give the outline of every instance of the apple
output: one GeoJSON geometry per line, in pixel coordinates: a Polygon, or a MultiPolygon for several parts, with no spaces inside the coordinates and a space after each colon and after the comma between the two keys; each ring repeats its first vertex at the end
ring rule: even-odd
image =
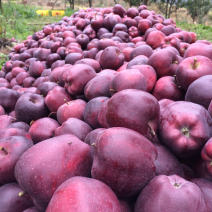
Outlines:
{"type": "Polygon", "coordinates": [[[98,116],[102,105],[105,100],[110,99],[107,97],[105,97],[101,96],[103,97],[98,97],[94,98],[87,103],[83,113],[83,117],[84,121],[94,129],[102,127],[98,120],[98,116]]]}
{"type": "Polygon", "coordinates": [[[212,99],[212,96],[210,91],[209,93],[210,88],[212,84],[211,85],[212,80],[212,76],[210,75],[205,75],[207,76],[203,76],[197,79],[193,82],[192,82],[188,88],[186,93],[185,100],[191,102],[201,105],[207,109],[208,109],[209,106],[212,99]]]}
{"type": "Polygon", "coordinates": [[[31,147],[33,146],[33,143],[29,135],[29,139],[25,138],[27,137],[19,136],[9,136],[11,137],[7,137],[0,139],[0,156],[1,154],[0,161],[0,184],[3,184],[15,182],[15,178],[14,173],[15,166],[18,160],[23,153],[31,147]]]}
{"type": "Polygon", "coordinates": [[[86,144],[81,141],[75,136],[70,134],[66,134],[43,141],[38,143],[29,149],[21,156],[16,165],[15,170],[15,175],[16,179],[21,187],[33,198],[36,207],[42,211],[45,211],[48,204],[56,189],[64,182],[68,179],[74,176],[89,176],[91,168],[92,162],[92,157],[90,147],[86,144]]]}
{"type": "Polygon", "coordinates": [[[212,132],[212,119],[206,109],[200,105],[189,102],[183,101],[179,101],[166,106],[166,107],[160,117],[158,133],[159,139],[161,142],[163,144],[171,150],[178,158],[185,159],[190,159],[195,157],[199,155],[202,148],[211,136],[212,132]]]}
{"type": "Polygon", "coordinates": [[[17,120],[20,121],[27,122],[25,123],[30,124],[30,123],[33,119],[34,121],[43,117],[47,116],[49,112],[48,109],[45,104],[44,99],[43,97],[37,94],[27,93],[25,93],[19,98],[15,106],[15,112],[17,120]]]}
{"type": "Polygon", "coordinates": [[[46,117],[45,118],[41,118],[33,122],[30,127],[29,132],[30,135],[32,139],[34,144],[35,144],[44,140],[54,137],[54,131],[60,126],[56,120],[46,117]]]}
{"type": "Polygon", "coordinates": [[[159,116],[159,106],[158,102],[155,97],[148,93],[147,92],[134,89],[127,89],[119,92],[115,94],[108,100],[106,108],[105,117],[108,127],[125,127],[136,131],[143,135],[149,139],[152,139],[155,135],[157,128],[159,116]],[[122,104],[119,104],[121,100],[122,104]],[[142,104],[138,103],[142,101],[142,104]]]}
{"type": "Polygon", "coordinates": [[[196,55],[198,56],[194,56],[187,58],[186,58],[181,62],[177,68],[175,73],[176,75],[176,80],[178,84],[182,89],[187,90],[190,84],[200,77],[207,75],[211,75],[212,73],[212,61],[206,57],[204,56],[200,56],[196,55]]]}
{"type": "Polygon", "coordinates": [[[104,69],[110,69],[117,70],[122,64],[123,66],[124,60],[124,56],[122,52],[121,52],[119,48],[111,46],[112,47],[106,47],[108,48],[104,49],[101,55],[99,63],[103,70],[104,69]]]}
{"type": "Polygon", "coordinates": [[[153,144],[146,138],[140,134],[132,130],[126,128],[120,127],[116,127],[105,130],[99,137],[98,135],[97,141],[93,144],[94,152],[94,159],[91,174],[94,179],[100,180],[106,184],[115,192],[117,196],[122,197],[131,196],[139,193],[142,189],[149,181],[155,177],[155,169],[154,162],[157,157],[157,151],[153,144]]]}
{"type": "Polygon", "coordinates": [[[0,208],[1,212],[10,212],[14,211],[18,212],[22,212],[26,209],[33,206],[33,204],[30,198],[29,194],[28,194],[16,183],[8,183],[10,184],[6,184],[0,187],[0,208]]]}
{"type": "Polygon", "coordinates": [[[175,212],[179,211],[196,212],[205,212],[207,211],[203,196],[201,191],[199,187],[195,184],[191,182],[185,180],[177,175],[167,176],[163,175],[159,175],[152,180],[150,182],[142,191],[139,196],[136,202],[135,207],[135,212],[154,212],[158,210],[159,207],[161,211],[166,211],[166,210],[175,212]],[[188,204],[192,198],[194,200],[193,204],[188,204]]]}
{"type": "Polygon", "coordinates": [[[161,77],[155,84],[154,88],[152,92],[152,94],[158,101],[164,99],[169,99],[175,101],[185,100],[184,99],[185,94],[184,92],[179,85],[175,78],[176,77],[168,76],[163,76],[165,77],[161,77]]]}
{"type": "Polygon", "coordinates": [[[82,211],[86,208],[87,212],[99,211],[110,212],[121,212],[118,200],[116,196],[112,190],[108,186],[102,182],[98,180],[85,177],[73,177],[61,184],[55,192],[47,208],[46,212],[55,212],[59,209],[62,212],[68,211],[73,212],[78,211],[82,211]],[[88,191],[90,195],[86,195],[88,191]],[[71,194],[72,198],[68,198],[71,194]]]}
{"type": "Polygon", "coordinates": [[[82,141],[84,141],[84,140],[88,133],[89,133],[93,130],[92,129],[88,124],[81,120],[76,118],[68,118],[61,126],[55,129],[54,135],[57,136],[63,135],[66,134],[72,134],[74,135],[82,141]]]}

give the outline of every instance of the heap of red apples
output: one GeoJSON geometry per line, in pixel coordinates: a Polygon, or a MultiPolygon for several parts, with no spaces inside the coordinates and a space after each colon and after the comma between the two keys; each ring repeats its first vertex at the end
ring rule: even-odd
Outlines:
{"type": "Polygon", "coordinates": [[[178,29],[175,22],[151,11],[144,5],[126,10],[117,3],[113,8],[90,8],[76,12],[70,17],[64,17],[61,21],[46,26],[40,31],[30,36],[22,43],[17,44],[9,55],[9,59],[0,70],[0,212],[173,212],[212,212],[212,46],[211,42],[197,39],[196,33],[178,29]]]}

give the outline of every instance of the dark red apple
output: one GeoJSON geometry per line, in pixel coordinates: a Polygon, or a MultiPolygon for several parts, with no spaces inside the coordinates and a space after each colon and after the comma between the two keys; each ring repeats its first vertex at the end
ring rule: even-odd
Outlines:
{"type": "Polygon", "coordinates": [[[58,108],[57,113],[57,119],[60,124],[63,124],[69,118],[77,118],[81,120],[83,120],[83,113],[86,106],[86,102],[84,100],[78,99],[77,100],[73,100],[65,103],[58,108]]]}
{"type": "Polygon", "coordinates": [[[90,147],[86,144],[79,140],[76,136],[69,134],[48,139],[35,145],[25,152],[21,157],[17,163],[15,169],[15,175],[16,179],[22,188],[31,196],[32,196],[36,205],[41,211],[45,211],[48,204],[56,189],[65,181],[70,178],[74,176],[89,176],[91,168],[92,162],[92,157],[90,147]]]}
{"type": "Polygon", "coordinates": [[[139,196],[136,202],[134,212],[156,212],[160,207],[160,211],[170,211],[175,212],[179,211],[194,212],[205,212],[207,211],[204,199],[201,191],[199,187],[195,184],[191,182],[187,181],[180,177],[176,175],[168,176],[163,175],[159,175],[152,180],[142,191],[139,196]],[[193,204],[188,204],[192,198],[193,204]]]}
{"type": "Polygon", "coordinates": [[[46,212],[55,212],[59,209],[61,212],[64,211],[74,212],[79,211],[84,211],[86,207],[87,212],[101,211],[108,212],[121,212],[118,200],[116,196],[112,190],[108,186],[102,182],[98,180],[84,177],[73,177],[61,184],[55,192],[47,208],[46,212]],[[73,198],[68,198],[70,194],[73,198]],[[90,195],[86,195],[88,191],[90,195]]]}
{"type": "Polygon", "coordinates": [[[10,184],[6,184],[0,187],[0,208],[1,212],[10,212],[14,211],[15,212],[22,212],[26,209],[33,206],[33,204],[30,198],[29,194],[28,194],[16,183],[8,183],[10,184]]]}
{"type": "Polygon", "coordinates": [[[207,75],[212,75],[212,61],[206,57],[204,56],[200,56],[196,55],[198,56],[193,56],[185,59],[181,62],[177,68],[175,73],[176,75],[176,80],[178,84],[182,89],[187,90],[190,84],[200,77],[207,75]]]}
{"type": "Polygon", "coordinates": [[[27,137],[19,136],[9,136],[11,137],[7,137],[0,139],[0,184],[2,184],[11,183],[16,181],[14,174],[15,165],[23,153],[31,147],[33,146],[33,143],[29,135],[29,139],[25,138],[27,137]]]}
{"type": "Polygon", "coordinates": [[[92,178],[100,180],[108,185],[116,194],[118,196],[122,197],[131,196],[139,193],[142,189],[149,181],[155,177],[155,169],[154,162],[157,157],[157,151],[153,144],[150,141],[140,134],[132,130],[125,128],[120,127],[116,127],[105,130],[99,137],[98,135],[97,141],[93,144],[94,152],[94,159],[92,169],[92,178]]]}
{"type": "Polygon", "coordinates": [[[201,150],[204,145],[212,135],[212,119],[206,109],[200,105],[189,102],[184,101],[180,101],[168,105],[163,112],[160,117],[158,133],[159,138],[160,142],[170,149],[178,158],[184,159],[188,159],[193,158],[199,154],[200,154],[201,150]]]}

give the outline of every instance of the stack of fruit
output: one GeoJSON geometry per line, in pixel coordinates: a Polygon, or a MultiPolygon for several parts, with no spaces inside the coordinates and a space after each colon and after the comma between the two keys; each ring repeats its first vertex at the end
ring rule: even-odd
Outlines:
{"type": "Polygon", "coordinates": [[[126,10],[117,3],[113,8],[90,8],[76,12],[70,17],[64,17],[61,21],[45,26],[42,30],[28,37],[26,41],[15,46],[9,55],[10,60],[5,63],[0,74],[0,212],[6,212],[79,212],[166,212],[203,212],[212,211],[212,102],[212,44],[205,40],[197,40],[196,34],[177,28],[175,22],[151,11],[144,5],[126,10]]]}

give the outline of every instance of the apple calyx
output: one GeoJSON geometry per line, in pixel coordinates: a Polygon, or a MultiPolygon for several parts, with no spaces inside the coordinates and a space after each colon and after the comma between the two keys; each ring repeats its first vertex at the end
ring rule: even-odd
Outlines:
{"type": "Polygon", "coordinates": [[[181,129],[182,133],[187,137],[189,138],[189,129],[185,127],[181,129]]]}
{"type": "Polygon", "coordinates": [[[212,166],[212,160],[210,163],[210,166],[212,166]]]}
{"type": "Polygon", "coordinates": [[[0,147],[0,151],[1,149],[7,156],[8,153],[5,149],[4,147],[0,147]]]}
{"type": "Polygon", "coordinates": [[[173,61],[173,64],[178,64],[178,61],[173,61]]]}
{"type": "Polygon", "coordinates": [[[68,144],[72,144],[74,142],[68,142],[68,144]]]}
{"type": "Polygon", "coordinates": [[[64,101],[68,106],[69,104],[65,98],[64,101]]]}
{"type": "Polygon", "coordinates": [[[176,182],[173,184],[174,187],[179,188],[180,186],[180,184],[176,182]]]}
{"type": "Polygon", "coordinates": [[[22,197],[26,192],[25,191],[21,191],[20,193],[19,191],[19,197],[22,197]]]}

